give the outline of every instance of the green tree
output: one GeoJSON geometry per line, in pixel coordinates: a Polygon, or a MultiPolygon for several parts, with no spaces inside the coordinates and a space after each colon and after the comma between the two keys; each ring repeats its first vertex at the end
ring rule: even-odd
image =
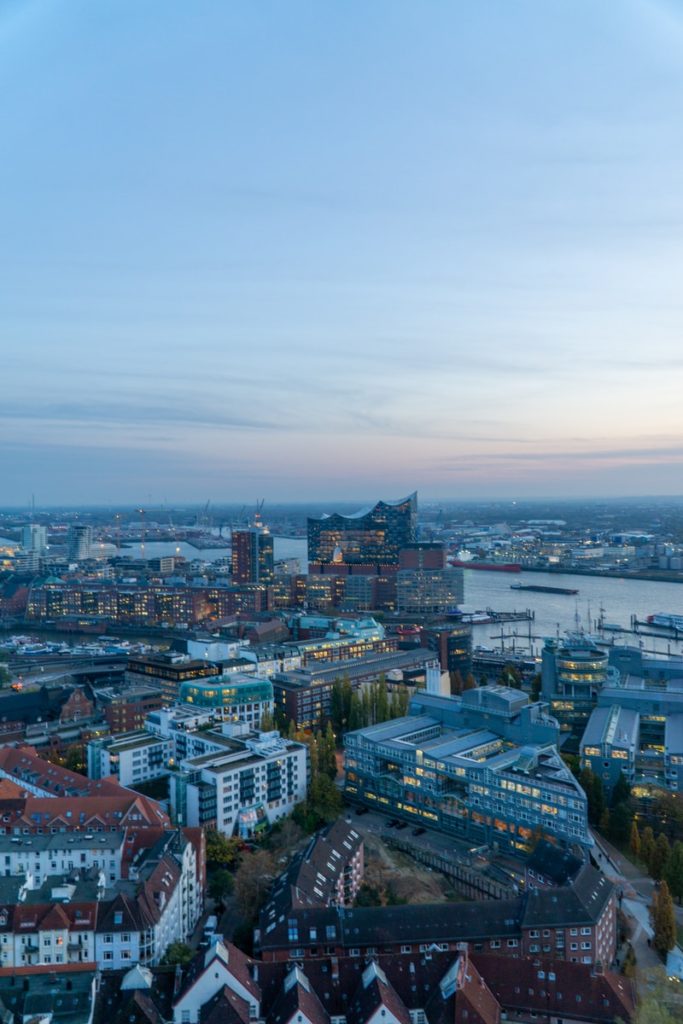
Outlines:
{"type": "Polygon", "coordinates": [[[334,780],[337,775],[336,740],[332,724],[329,720],[322,741],[322,761],[321,768],[334,780]]]}
{"type": "Polygon", "coordinates": [[[650,826],[646,826],[643,830],[641,837],[641,857],[642,861],[649,869],[651,860],[655,849],[655,840],[653,830],[650,826]]]}
{"type": "Polygon", "coordinates": [[[262,731],[267,732],[273,731],[276,727],[273,714],[268,710],[266,710],[261,717],[260,728],[262,731]]]}
{"type": "Polygon", "coordinates": [[[386,722],[389,718],[389,708],[386,679],[383,674],[378,681],[377,690],[376,712],[375,723],[381,723],[386,722]]]}
{"type": "MultiPolygon", "coordinates": [[[[476,683],[473,674],[469,673],[466,678],[463,687],[464,691],[470,690],[476,688],[476,683]]],[[[479,683],[483,686],[487,685],[487,680],[479,683]]]]}
{"type": "Polygon", "coordinates": [[[531,680],[530,691],[530,697],[531,701],[535,701],[539,700],[541,692],[542,677],[540,673],[535,673],[531,680]]]}
{"type": "Polygon", "coordinates": [[[650,873],[655,881],[660,881],[664,876],[667,864],[671,854],[671,848],[667,837],[661,832],[656,841],[649,865],[650,873]]]}
{"type": "Polygon", "coordinates": [[[616,843],[620,845],[624,844],[629,841],[630,834],[633,817],[632,813],[628,804],[623,802],[614,807],[610,814],[610,818],[609,837],[616,843]]]}
{"type": "Polygon", "coordinates": [[[74,744],[67,749],[64,760],[64,766],[68,769],[75,772],[85,773],[86,767],[82,745],[74,744]]]}
{"type": "Polygon", "coordinates": [[[187,966],[192,961],[194,954],[192,949],[187,945],[180,941],[175,941],[168,946],[161,963],[167,965],[174,965],[187,966]]]}
{"type": "Polygon", "coordinates": [[[614,807],[619,803],[624,802],[629,800],[631,792],[631,787],[623,772],[620,772],[619,777],[612,790],[610,797],[610,806],[614,807]]]}
{"type": "Polygon", "coordinates": [[[634,818],[631,825],[629,844],[630,851],[636,860],[640,859],[641,851],[641,839],[638,827],[637,822],[634,818]]]}
{"type": "Polygon", "coordinates": [[[227,837],[215,829],[207,829],[205,833],[206,851],[206,860],[208,867],[222,867],[229,868],[234,865],[238,858],[241,844],[238,839],[227,837]]]}
{"type": "Polygon", "coordinates": [[[610,834],[610,812],[608,807],[605,807],[602,812],[598,827],[601,833],[606,836],[610,834]]]}
{"type": "Polygon", "coordinates": [[[666,881],[662,881],[655,893],[653,898],[652,915],[654,931],[653,945],[663,957],[674,947],[676,939],[676,924],[672,898],[666,881]]]}
{"type": "Polygon", "coordinates": [[[354,731],[361,728],[364,726],[361,702],[357,694],[353,692],[351,700],[348,723],[348,731],[354,731]]]}
{"type": "Polygon", "coordinates": [[[670,857],[666,866],[665,877],[671,893],[674,898],[678,900],[679,904],[683,898],[683,842],[677,841],[673,846],[670,857]]]}
{"type": "Polygon", "coordinates": [[[605,806],[604,790],[602,781],[598,776],[594,774],[590,768],[586,766],[582,770],[580,776],[579,781],[586,795],[588,804],[588,817],[591,824],[598,825],[601,816],[605,806]]]}
{"type": "Polygon", "coordinates": [[[7,666],[6,662],[0,662],[0,688],[3,688],[9,686],[11,681],[11,674],[7,666]]]}
{"type": "Polygon", "coordinates": [[[355,906],[362,907],[378,907],[382,905],[380,890],[364,881],[358,890],[355,901],[355,906]]]}
{"type": "Polygon", "coordinates": [[[209,876],[207,888],[210,897],[217,903],[223,905],[232,892],[234,887],[234,882],[232,874],[227,869],[218,869],[209,876]]]}

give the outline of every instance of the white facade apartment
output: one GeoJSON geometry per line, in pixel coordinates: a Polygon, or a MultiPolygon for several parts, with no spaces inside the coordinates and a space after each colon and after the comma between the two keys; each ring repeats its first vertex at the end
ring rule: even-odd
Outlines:
{"type": "Polygon", "coordinates": [[[95,779],[103,778],[111,775],[116,777],[122,786],[131,786],[168,774],[169,769],[168,764],[172,755],[173,747],[171,742],[144,731],[137,731],[119,736],[113,739],[93,740],[88,743],[87,754],[89,777],[95,779]]]}
{"type": "Polygon", "coordinates": [[[222,833],[232,836],[236,831],[243,836],[251,835],[257,823],[265,818],[269,825],[292,812],[295,805],[305,799],[307,791],[307,750],[306,745],[283,739],[277,732],[250,734],[241,742],[234,742],[222,751],[184,760],[180,768],[187,774],[186,807],[175,807],[183,815],[182,820],[188,825],[205,825],[211,823],[222,833]],[[207,800],[207,791],[216,790],[212,800],[207,800]]]}
{"type": "Polygon", "coordinates": [[[21,875],[32,880],[31,888],[38,887],[47,876],[99,868],[108,882],[118,881],[121,877],[121,868],[125,837],[123,831],[115,833],[64,833],[15,837],[0,835],[0,873],[6,877],[21,875]]]}

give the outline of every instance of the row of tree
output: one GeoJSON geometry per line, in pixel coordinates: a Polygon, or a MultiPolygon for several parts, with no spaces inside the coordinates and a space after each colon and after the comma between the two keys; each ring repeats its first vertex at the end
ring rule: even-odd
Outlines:
{"type": "Polygon", "coordinates": [[[658,882],[665,880],[672,895],[680,903],[683,899],[683,842],[677,841],[671,846],[667,836],[661,832],[655,840],[653,829],[647,825],[641,833],[635,818],[631,827],[629,846],[633,857],[645,866],[653,879],[658,882]]]}
{"type": "Polygon", "coordinates": [[[334,731],[341,735],[348,731],[352,731],[403,716],[407,713],[410,697],[409,692],[405,686],[389,689],[385,677],[381,676],[377,682],[363,687],[360,692],[355,692],[348,677],[334,682],[331,697],[331,720],[334,731]]]}

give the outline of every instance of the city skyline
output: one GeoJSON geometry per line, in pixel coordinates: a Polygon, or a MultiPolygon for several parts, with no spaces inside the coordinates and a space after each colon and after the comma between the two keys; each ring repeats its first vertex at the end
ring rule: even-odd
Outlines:
{"type": "Polygon", "coordinates": [[[0,167],[3,371],[1,471],[6,503],[19,507],[35,493],[40,505],[239,501],[259,493],[284,502],[394,499],[418,488],[422,501],[679,495],[683,451],[679,407],[681,300],[683,14],[668,0],[628,0],[621,5],[463,2],[426,8],[405,3],[336,6],[208,3],[198,9],[159,3],[23,0],[0,10],[0,107],[8,159],[0,167]]]}

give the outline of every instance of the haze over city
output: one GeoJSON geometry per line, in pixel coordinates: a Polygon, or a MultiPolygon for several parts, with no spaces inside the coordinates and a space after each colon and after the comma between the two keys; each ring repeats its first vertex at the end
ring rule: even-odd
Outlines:
{"type": "Polygon", "coordinates": [[[679,4],[658,0],[432,4],[191,4],[23,0],[0,6],[0,100],[5,158],[0,165],[3,376],[1,475],[6,502],[72,503],[246,500],[264,492],[279,500],[348,499],[419,492],[426,498],[679,494],[683,448],[680,411],[683,130],[683,15],[679,4]]]}

